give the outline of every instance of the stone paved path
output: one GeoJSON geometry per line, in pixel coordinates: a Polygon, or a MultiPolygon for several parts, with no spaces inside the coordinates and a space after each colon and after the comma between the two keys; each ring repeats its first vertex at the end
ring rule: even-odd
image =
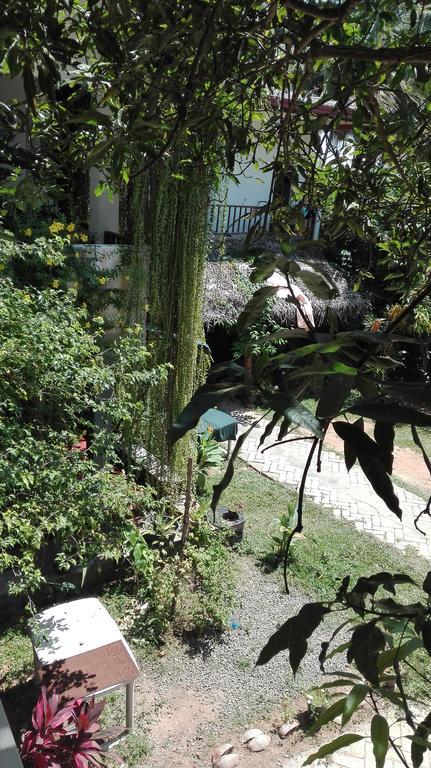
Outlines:
{"type": "MultiPolygon", "coordinates": [[[[373,752],[373,746],[370,738],[366,738],[355,743],[346,748],[340,750],[331,757],[324,760],[318,760],[313,763],[313,768],[375,768],[375,760],[373,752]]],[[[409,762],[411,747],[411,740],[406,737],[413,733],[405,722],[393,724],[395,719],[387,717],[390,727],[390,734],[396,745],[402,752],[409,762]]],[[[281,768],[299,768],[310,754],[316,751],[315,748],[296,755],[283,763],[281,768]]],[[[393,749],[389,746],[385,762],[385,768],[400,768],[404,765],[393,749]]],[[[427,752],[423,758],[422,768],[431,768],[431,757],[427,752]]],[[[366,735],[362,729],[346,728],[346,732],[357,732],[366,735]]]]}
{"type": "MultiPolygon", "coordinates": [[[[308,475],[306,486],[306,492],[315,502],[331,509],[336,517],[342,517],[354,523],[357,528],[373,535],[400,549],[412,546],[424,557],[431,560],[431,518],[423,516],[418,526],[427,534],[423,536],[414,526],[414,519],[425,506],[423,499],[395,485],[395,491],[400,500],[403,516],[402,522],[392,513],[375,493],[362,471],[356,464],[348,474],[343,460],[332,450],[322,450],[322,471],[318,474],[314,460],[308,475]]],[[[260,448],[259,442],[264,430],[266,423],[263,419],[246,440],[239,455],[253,467],[268,476],[287,485],[297,487],[301,479],[303,469],[311,442],[307,440],[280,445],[262,452],[262,448],[266,448],[274,442],[274,438],[270,436],[260,448]]],[[[245,431],[246,427],[240,424],[239,432],[245,431]]]]}
{"type": "MultiPolygon", "coordinates": [[[[402,522],[387,509],[384,503],[374,492],[361,469],[356,466],[348,473],[345,467],[344,460],[331,450],[323,450],[322,455],[322,471],[318,474],[315,460],[307,477],[306,492],[315,502],[331,509],[336,517],[341,517],[351,521],[357,528],[373,535],[400,549],[412,546],[424,557],[431,560],[431,519],[425,516],[421,519],[420,526],[426,535],[421,535],[415,527],[414,519],[425,506],[423,499],[395,485],[395,491],[400,500],[403,516],[402,522]]],[[[311,442],[306,440],[278,446],[261,452],[274,441],[271,437],[259,448],[259,443],[266,424],[264,419],[246,440],[240,453],[241,458],[263,474],[287,485],[298,487],[311,442]]],[[[331,758],[313,763],[316,768],[370,768],[375,765],[371,740],[367,738],[340,751],[331,758]]],[[[397,723],[390,733],[408,757],[412,743],[405,737],[411,732],[406,723],[397,723]]],[[[314,749],[283,762],[283,768],[298,768],[314,749]]],[[[384,768],[399,768],[403,765],[394,751],[389,749],[384,768]]],[[[429,754],[424,756],[423,768],[431,768],[431,760],[429,754]]],[[[240,433],[245,432],[246,426],[240,425],[240,433]]]]}

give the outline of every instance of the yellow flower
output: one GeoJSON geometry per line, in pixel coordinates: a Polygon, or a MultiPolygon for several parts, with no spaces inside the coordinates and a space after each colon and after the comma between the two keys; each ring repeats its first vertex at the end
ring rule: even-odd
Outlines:
{"type": "Polygon", "coordinates": [[[48,266],[53,266],[55,262],[52,259],[48,258],[46,263],[47,263],[48,266]]]}
{"type": "Polygon", "coordinates": [[[207,432],[210,434],[212,434],[214,430],[212,430],[214,429],[210,426],[207,427],[207,432]]]}
{"type": "Polygon", "coordinates": [[[144,308],[145,311],[148,312],[150,308],[150,305],[147,303],[145,303],[144,308]]]}
{"type": "Polygon", "coordinates": [[[74,223],[70,223],[66,228],[68,232],[73,232],[75,229],[75,225],[74,223]]]}
{"type": "Polygon", "coordinates": [[[94,322],[100,325],[102,325],[104,322],[104,320],[102,316],[98,316],[94,317],[94,322]]]}
{"type": "Polygon", "coordinates": [[[55,234],[58,232],[58,228],[56,223],[54,221],[49,227],[49,231],[51,234],[55,234]]]}
{"type": "Polygon", "coordinates": [[[23,300],[26,302],[30,302],[31,300],[31,296],[28,294],[24,294],[23,296],[23,300]]]}
{"type": "Polygon", "coordinates": [[[30,228],[26,228],[23,234],[28,237],[30,237],[32,234],[32,229],[30,228]]]}
{"type": "Polygon", "coordinates": [[[99,277],[98,280],[99,284],[102,286],[106,284],[107,282],[107,278],[105,277],[99,277]]]}
{"type": "Polygon", "coordinates": [[[59,289],[60,284],[59,280],[55,279],[54,279],[51,284],[53,288],[57,289],[58,287],[59,289]]]}
{"type": "Polygon", "coordinates": [[[65,225],[61,222],[56,222],[57,226],[57,230],[60,231],[64,229],[65,227],[65,225]]]}
{"type": "Polygon", "coordinates": [[[88,240],[88,236],[86,234],[82,234],[80,238],[82,241],[83,242],[87,242],[88,240]]]}

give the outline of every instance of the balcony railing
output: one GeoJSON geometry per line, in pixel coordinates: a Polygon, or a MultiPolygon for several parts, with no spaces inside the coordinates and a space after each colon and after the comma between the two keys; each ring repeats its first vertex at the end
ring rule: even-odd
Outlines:
{"type": "Polygon", "coordinates": [[[248,232],[252,226],[257,225],[262,229],[264,225],[268,228],[270,220],[269,215],[265,223],[265,215],[261,208],[255,206],[214,204],[210,211],[212,230],[213,234],[244,234],[248,232]]]}

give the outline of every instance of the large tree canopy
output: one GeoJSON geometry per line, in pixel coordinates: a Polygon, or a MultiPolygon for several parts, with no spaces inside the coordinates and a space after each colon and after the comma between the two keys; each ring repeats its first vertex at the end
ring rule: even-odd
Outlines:
{"type": "MultiPolygon", "coordinates": [[[[216,185],[218,174],[232,172],[238,152],[253,161],[259,144],[274,151],[266,170],[273,172],[273,185],[265,210],[282,242],[282,251],[257,257],[252,280],[259,283],[279,268],[289,280],[299,274],[313,292],[331,298],[334,287],[327,276],[292,258],[292,236],[303,230],[303,209],[320,208],[326,245],[334,253],[349,245],[350,268],[358,283],[377,284],[378,323],[371,329],[340,333],[329,313],[325,334],[308,324],[308,330],[283,331],[286,351],[258,361],[253,388],[274,416],[265,433],[279,429],[279,441],[299,425],[309,433],[310,449],[298,495],[298,531],[302,530],[305,481],[312,461],[319,456],[329,424],[336,418],[336,430],[344,442],[347,467],[358,461],[373,488],[397,517],[403,514],[391,480],[395,423],[411,423],[413,440],[421,447],[420,429],[431,424],[428,344],[431,314],[425,310],[431,291],[430,262],[430,112],[431,19],[426,0],[346,0],[341,3],[288,0],[231,2],[227,0],[205,0],[142,2],[123,0],[52,0],[28,3],[21,0],[3,4],[1,54],[5,75],[24,78],[24,103],[2,105],[0,115],[4,128],[1,150],[3,189],[10,194],[29,180],[52,193],[67,189],[67,167],[101,168],[111,188],[126,184],[146,191],[138,206],[147,216],[143,230],[157,264],[148,259],[145,269],[167,283],[158,319],[177,369],[172,404],[187,400],[193,376],[183,378],[199,326],[199,288],[202,275],[205,211],[200,207],[198,237],[191,226],[191,193],[205,170],[216,185]],[[410,383],[405,346],[423,346],[423,355],[410,383]],[[295,205],[286,206],[277,193],[279,179],[288,174],[295,205]],[[313,387],[319,401],[315,416],[300,402],[308,385],[313,387]],[[24,148],[10,142],[21,125],[31,139],[24,148]],[[363,417],[375,420],[374,439],[365,432],[363,417]],[[196,297],[194,320],[187,323],[189,297],[196,297]],[[419,339],[404,338],[410,323],[419,339]],[[354,424],[343,421],[348,412],[360,417],[354,424]],[[160,242],[167,227],[166,249],[160,242]],[[17,168],[28,169],[22,178],[17,168]]],[[[375,711],[371,734],[383,766],[389,728],[379,712],[377,695],[400,707],[413,731],[412,765],[420,767],[431,728],[429,715],[421,724],[413,719],[399,664],[418,646],[430,657],[430,573],[414,604],[379,598],[378,589],[393,593],[410,578],[380,572],[351,587],[346,576],[333,603],[307,605],[274,634],[258,661],[264,663],[281,649],[288,649],[294,672],[305,654],[309,637],[330,610],[341,608],[355,613],[346,661],[355,665],[352,692],[323,714],[320,724],[341,713],[344,723],[367,694],[375,711]],[[390,696],[382,686],[388,669],[395,671],[396,689],[390,696]]],[[[244,390],[238,364],[227,365],[212,374],[179,415],[173,430],[174,443],[195,426],[202,412],[227,394],[244,390]]],[[[274,287],[262,286],[238,320],[242,331],[257,319],[274,287]]],[[[214,506],[233,474],[235,458],[245,437],[240,437],[223,481],[214,490],[214,506]]],[[[322,648],[322,666],[329,648],[322,648]]],[[[136,267],[143,266],[138,249],[136,267]]]]}

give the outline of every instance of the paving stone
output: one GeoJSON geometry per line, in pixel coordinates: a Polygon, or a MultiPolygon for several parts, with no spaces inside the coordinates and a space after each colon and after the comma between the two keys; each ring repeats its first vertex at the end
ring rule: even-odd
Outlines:
{"type": "MultiPolygon", "coordinates": [[[[386,542],[402,550],[411,545],[426,559],[431,560],[431,536],[424,536],[415,528],[414,521],[416,517],[424,507],[424,500],[394,484],[395,491],[399,498],[403,509],[403,520],[401,521],[387,509],[385,504],[374,492],[361,470],[356,468],[348,474],[343,460],[332,451],[322,451],[323,472],[318,473],[315,464],[311,467],[306,486],[306,492],[315,502],[333,510],[336,517],[342,517],[354,523],[357,529],[369,533],[386,542]]],[[[297,442],[274,447],[264,453],[258,446],[267,422],[262,421],[253,434],[245,442],[240,453],[241,457],[264,474],[284,484],[296,487],[300,481],[302,470],[308,451],[308,445],[297,442]]],[[[426,533],[431,533],[431,520],[425,519],[422,526],[426,533]]]]}

